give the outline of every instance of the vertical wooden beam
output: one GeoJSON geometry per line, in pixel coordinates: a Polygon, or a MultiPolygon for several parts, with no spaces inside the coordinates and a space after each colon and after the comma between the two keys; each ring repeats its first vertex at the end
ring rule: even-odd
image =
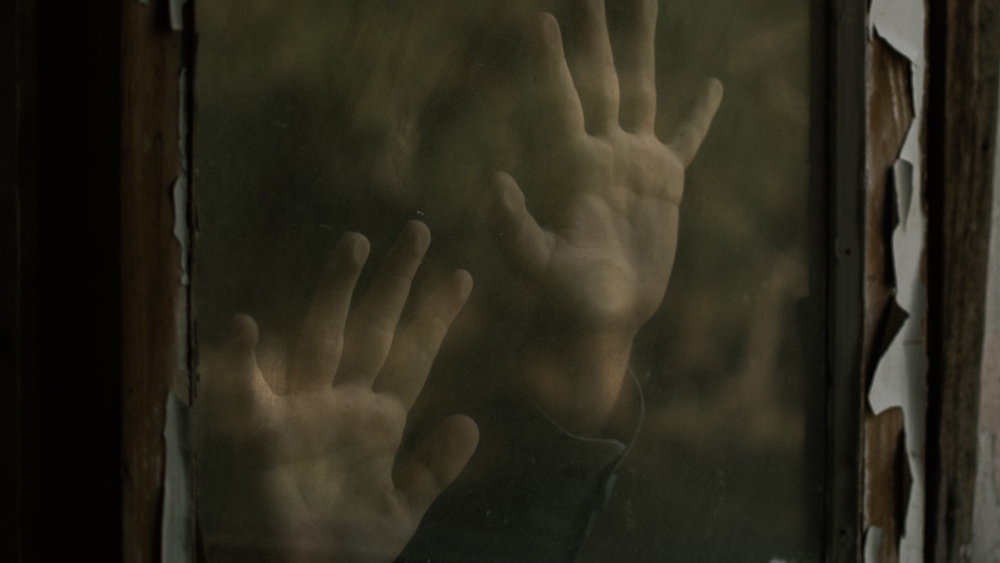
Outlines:
{"type": "Polygon", "coordinates": [[[165,408],[168,392],[173,388],[186,400],[186,286],[182,283],[181,248],[174,234],[174,184],[182,172],[180,163],[179,130],[180,75],[183,62],[183,35],[171,29],[167,0],[154,0],[145,5],[138,0],[122,0],[122,135],[121,139],[122,303],[122,426],[123,558],[128,563],[152,562],[159,560],[164,464],[164,442],[165,408]]]}
{"type": "Polygon", "coordinates": [[[930,359],[928,429],[928,522],[926,554],[930,562],[962,562],[970,538],[976,459],[978,401],[994,153],[1000,49],[1000,0],[934,1],[930,3],[929,56],[930,85],[929,96],[927,200],[929,219],[928,274],[929,306],[928,339],[930,359]]]}
{"type": "Polygon", "coordinates": [[[861,561],[862,455],[864,392],[861,365],[864,320],[863,309],[865,191],[864,176],[866,137],[866,40],[867,2],[863,0],[837,0],[829,4],[829,11],[824,10],[817,15],[827,18],[829,51],[827,121],[829,141],[827,156],[829,175],[828,307],[827,316],[828,392],[826,469],[827,473],[826,552],[824,560],[830,563],[845,563],[861,561]]]}

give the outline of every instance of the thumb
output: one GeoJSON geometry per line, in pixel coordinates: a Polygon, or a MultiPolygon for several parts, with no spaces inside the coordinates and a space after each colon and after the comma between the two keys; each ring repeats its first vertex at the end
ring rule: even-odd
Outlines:
{"type": "Polygon", "coordinates": [[[695,103],[694,107],[677,129],[674,138],[669,144],[686,167],[692,162],[708,132],[715,115],[721,103],[723,95],[723,84],[715,78],[710,78],[704,85],[700,94],[695,103]]]}
{"type": "Polygon", "coordinates": [[[230,334],[220,357],[215,361],[209,362],[204,374],[203,381],[211,399],[222,404],[218,405],[234,416],[244,416],[252,412],[269,394],[269,387],[259,370],[256,358],[256,348],[259,338],[259,331],[256,323],[251,316],[239,314],[234,316],[230,334]]]}
{"type": "Polygon", "coordinates": [[[199,372],[198,387],[199,393],[204,391],[217,395],[230,393],[245,387],[249,375],[257,369],[255,351],[259,337],[258,326],[249,315],[238,314],[233,317],[230,330],[223,344],[218,348],[207,348],[201,352],[199,359],[199,372]]]}
{"type": "Polygon", "coordinates": [[[541,276],[550,261],[554,244],[554,235],[544,231],[527,209],[524,195],[514,179],[506,172],[496,172],[493,177],[494,200],[493,205],[493,225],[495,237],[502,251],[509,260],[531,278],[537,278],[541,276]]]}
{"type": "Polygon", "coordinates": [[[408,464],[399,477],[398,488],[406,497],[414,520],[419,521],[435,499],[452,483],[469,461],[478,443],[479,433],[476,423],[466,415],[453,415],[441,422],[430,435],[420,443],[408,464]]]}

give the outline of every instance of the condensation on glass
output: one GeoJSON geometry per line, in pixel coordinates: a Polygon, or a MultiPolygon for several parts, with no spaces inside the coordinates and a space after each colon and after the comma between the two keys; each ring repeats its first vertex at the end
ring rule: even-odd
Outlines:
{"type": "Polygon", "coordinates": [[[194,160],[197,219],[194,284],[199,348],[198,518],[208,561],[819,561],[821,550],[824,331],[816,194],[810,194],[809,3],[804,0],[247,0],[199,0],[194,160]]]}

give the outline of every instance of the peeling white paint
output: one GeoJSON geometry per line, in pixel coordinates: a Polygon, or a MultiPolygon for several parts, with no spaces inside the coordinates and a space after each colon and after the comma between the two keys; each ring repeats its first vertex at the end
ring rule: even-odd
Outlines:
{"type": "MultiPolygon", "coordinates": [[[[995,563],[1000,561],[1000,151],[995,151],[994,160],[993,197],[985,310],[984,339],[981,368],[977,455],[977,470],[973,511],[973,524],[971,548],[971,563],[995,563]]],[[[996,128],[1000,133],[1000,116],[996,128]]]]}
{"type": "Polygon", "coordinates": [[[870,526],[866,531],[864,541],[863,553],[864,563],[879,563],[878,556],[884,536],[884,529],[877,526],[870,526]]]}
{"type": "Polygon", "coordinates": [[[924,28],[926,20],[925,5],[923,0],[873,0],[870,7],[869,16],[869,25],[872,30],[877,30],[879,35],[914,64],[922,64],[925,59],[924,50],[924,28]]]}
{"type": "Polygon", "coordinates": [[[195,559],[195,526],[193,501],[194,497],[191,445],[193,441],[190,408],[171,391],[167,396],[164,435],[166,448],[165,455],[163,514],[161,530],[161,562],[166,563],[193,563],[195,559]]]}
{"type": "Polygon", "coordinates": [[[898,405],[903,409],[907,455],[913,480],[899,552],[899,563],[919,563],[923,561],[925,487],[924,452],[925,436],[927,359],[922,340],[922,325],[926,307],[926,288],[921,277],[921,264],[925,247],[926,218],[923,213],[921,174],[923,159],[919,138],[924,120],[926,58],[924,50],[925,39],[926,7],[923,0],[872,0],[869,16],[870,31],[877,34],[910,62],[914,117],[893,170],[900,222],[892,234],[893,259],[897,283],[896,301],[910,315],[878,363],[868,399],[875,414],[898,405]]]}
{"type": "Polygon", "coordinates": [[[172,391],[168,393],[164,434],[166,450],[165,454],[164,493],[161,530],[161,562],[166,563],[195,563],[195,506],[192,446],[193,442],[192,425],[189,406],[175,393],[191,395],[190,355],[189,282],[188,265],[190,261],[191,227],[189,221],[190,197],[187,149],[189,134],[187,98],[188,92],[187,68],[181,70],[178,80],[178,145],[179,151],[178,174],[171,191],[174,217],[173,234],[179,246],[179,277],[181,283],[174,298],[175,338],[177,369],[172,391]]]}
{"type": "Polygon", "coordinates": [[[893,256],[897,282],[896,300],[909,317],[878,363],[869,395],[869,403],[876,414],[899,405],[903,411],[907,454],[914,483],[909,501],[903,537],[900,547],[900,562],[922,561],[922,541],[913,541],[922,537],[924,496],[923,479],[923,455],[925,436],[926,386],[927,360],[922,339],[922,319],[926,309],[926,289],[921,278],[921,262],[924,250],[926,220],[924,216],[919,191],[911,185],[914,167],[902,159],[894,165],[898,209],[901,219],[892,236],[893,256]],[[904,557],[904,549],[910,549],[909,554],[904,557]],[[910,205],[904,206],[906,199],[910,199],[910,205]]]}
{"type": "Polygon", "coordinates": [[[169,0],[169,8],[171,27],[174,31],[183,31],[183,9],[188,0],[169,0]]]}
{"type": "Polygon", "coordinates": [[[1000,561],[1000,493],[993,475],[1000,466],[1000,436],[989,432],[980,432],[978,441],[977,462],[977,476],[976,480],[973,519],[973,535],[971,545],[971,563],[995,563],[1000,561]]]}

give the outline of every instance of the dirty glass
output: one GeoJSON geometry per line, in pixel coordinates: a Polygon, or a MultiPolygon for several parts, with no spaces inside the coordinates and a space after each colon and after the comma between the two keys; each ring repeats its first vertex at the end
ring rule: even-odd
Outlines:
{"type": "Polygon", "coordinates": [[[198,0],[193,167],[197,225],[193,281],[198,341],[198,520],[207,561],[706,561],[819,561],[821,546],[824,321],[817,194],[810,192],[809,2],[797,0],[198,0]]]}

